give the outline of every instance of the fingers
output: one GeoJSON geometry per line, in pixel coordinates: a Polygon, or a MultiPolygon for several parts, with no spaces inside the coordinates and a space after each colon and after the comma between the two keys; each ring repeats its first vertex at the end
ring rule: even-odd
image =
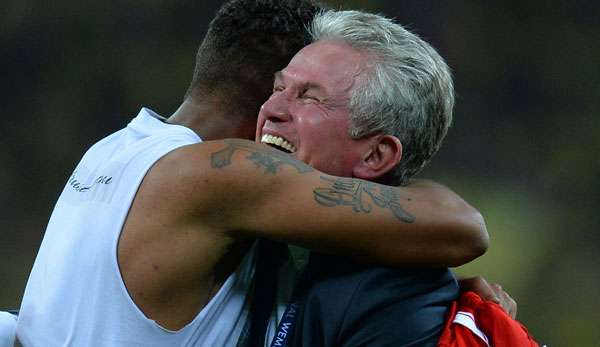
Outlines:
{"type": "Polygon", "coordinates": [[[468,291],[472,291],[479,295],[483,300],[492,301],[500,305],[505,311],[508,314],[514,319],[517,317],[517,303],[507,292],[502,289],[501,285],[494,283],[490,284],[482,276],[476,276],[476,277],[461,279],[458,280],[460,288],[462,292],[468,291]]]}
{"type": "Polygon", "coordinates": [[[500,304],[505,311],[514,319],[516,318],[517,314],[517,304],[515,300],[505,291],[502,288],[499,284],[494,283],[490,285],[492,289],[500,299],[500,304]]]}
{"type": "Polygon", "coordinates": [[[462,292],[469,291],[473,291],[478,295],[484,300],[492,301],[500,304],[500,298],[497,293],[492,287],[484,278],[480,276],[475,276],[477,277],[466,278],[458,280],[460,288],[462,292]]]}

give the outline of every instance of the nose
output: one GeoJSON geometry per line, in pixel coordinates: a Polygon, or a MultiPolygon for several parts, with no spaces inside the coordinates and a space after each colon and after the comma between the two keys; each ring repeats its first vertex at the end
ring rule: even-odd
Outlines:
{"type": "Polygon", "coordinates": [[[284,93],[274,93],[261,107],[261,111],[264,115],[266,120],[273,122],[285,122],[290,120],[291,116],[289,108],[289,102],[285,97],[284,93]]]}

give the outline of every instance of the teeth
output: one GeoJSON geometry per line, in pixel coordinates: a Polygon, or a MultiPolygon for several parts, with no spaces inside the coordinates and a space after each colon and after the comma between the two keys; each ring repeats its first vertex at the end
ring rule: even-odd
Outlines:
{"type": "Polygon", "coordinates": [[[261,142],[277,146],[282,148],[291,153],[295,152],[296,150],[295,146],[290,143],[285,139],[281,137],[268,134],[264,134],[261,139],[261,142]]]}

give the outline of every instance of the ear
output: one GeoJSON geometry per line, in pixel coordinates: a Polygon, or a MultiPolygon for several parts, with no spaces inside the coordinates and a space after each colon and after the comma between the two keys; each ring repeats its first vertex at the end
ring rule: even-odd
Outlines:
{"type": "Polygon", "coordinates": [[[397,137],[390,135],[374,135],[371,140],[369,148],[365,153],[361,161],[354,167],[353,172],[354,177],[355,177],[367,180],[375,180],[383,176],[395,167],[400,161],[402,157],[402,145],[400,141],[397,137]]]}

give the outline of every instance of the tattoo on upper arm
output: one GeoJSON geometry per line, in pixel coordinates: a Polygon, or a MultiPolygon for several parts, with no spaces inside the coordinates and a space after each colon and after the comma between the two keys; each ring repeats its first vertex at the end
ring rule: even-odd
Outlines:
{"type": "Polygon", "coordinates": [[[285,153],[274,149],[266,148],[259,148],[250,144],[246,141],[233,139],[222,140],[229,146],[221,150],[211,154],[211,166],[214,168],[222,168],[230,165],[233,154],[237,151],[244,151],[250,153],[246,158],[256,164],[256,166],[264,168],[264,174],[275,174],[280,166],[287,165],[294,167],[300,173],[313,172],[313,168],[302,162],[293,158],[285,153]]]}
{"type": "Polygon", "coordinates": [[[414,223],[415,217],[406,211],[400,204],[400,198],[396,190],[392,187],[379,185],[372,182],[348,178],[330,178],[321,176],[321,179],[331,184],[331,187],[321,188],[315,188],[313,191],[315,200],[322,205],[330,207],[334,206],[347,205],[352,207],[355,212],[371,213],[373,205],[390,210],[396,218],[406,223],[414,223]]]}

